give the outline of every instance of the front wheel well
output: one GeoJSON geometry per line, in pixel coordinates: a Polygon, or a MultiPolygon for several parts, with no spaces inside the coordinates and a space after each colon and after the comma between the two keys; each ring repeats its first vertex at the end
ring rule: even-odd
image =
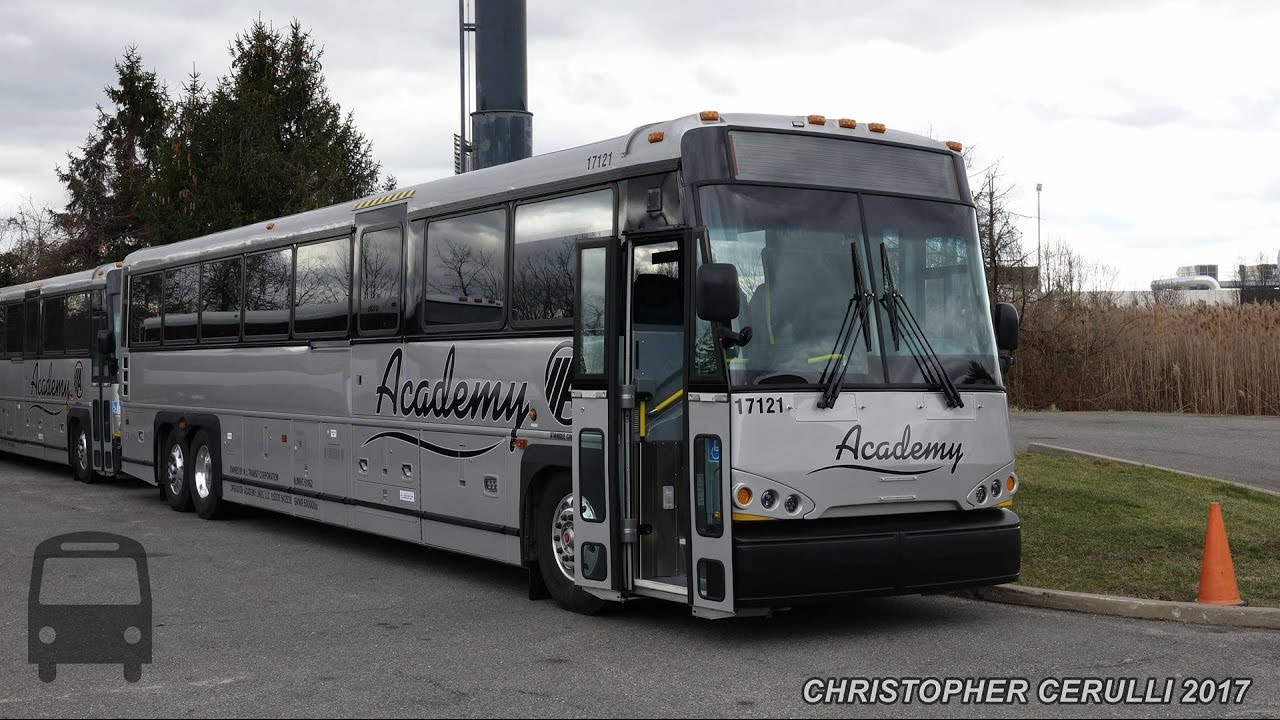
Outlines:
{"type": "Polygon", "coordinates": [[[523,563],[529,567],[535,566],[537,558],[536,547],[536,520],[534,513],[540,492],[550,479],[561,473],[568,474],[572,471],[569,466],[555,465],[546,465],[533,472],[526,482],[522,483],[521,512],[520,522],[521,554],[523,563]]]}

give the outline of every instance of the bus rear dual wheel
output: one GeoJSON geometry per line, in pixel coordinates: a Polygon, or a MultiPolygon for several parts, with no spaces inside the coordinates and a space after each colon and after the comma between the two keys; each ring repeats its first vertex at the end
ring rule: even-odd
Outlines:
{"type": "Polygon", "coordinates": [[[162,490],[171,508],[183,512],[194,510],[201,518],[212,519],[218,515],[221,504],[221,469],[218,447],[212,443],[210,432],[200,428],[188,441],[177,429],[169,434],[163,459],[162,490]]]}

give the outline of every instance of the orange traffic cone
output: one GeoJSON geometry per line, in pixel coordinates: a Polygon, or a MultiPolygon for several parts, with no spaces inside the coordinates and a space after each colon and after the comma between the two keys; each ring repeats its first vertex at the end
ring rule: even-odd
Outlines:
{"type": "Polygon", "coordinates": [[[1203,558],[1199,594],[1195,602],[1205,604],[1238,606],[1244,604],[1239,594],[1232,563],[1228,541],[1219,502],[1212,502],[1210,506],[1203,558]]]}

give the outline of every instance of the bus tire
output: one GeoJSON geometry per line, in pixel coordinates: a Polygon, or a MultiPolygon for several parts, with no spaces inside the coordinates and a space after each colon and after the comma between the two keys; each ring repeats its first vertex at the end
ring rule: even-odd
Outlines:
{"type": "Polygon", "coordinates": [[[192,500],[196,513],[203,519],[209,520],[217,517],[220,511],[222,490],[219,448],[210,442],[210,433],[203,429],[197,432],[190,446],[191,469],[189,475],[191,480],[190,489],[192,500]]]}
{"type": "Polygon", "coordinates": [[[40,680],[45,683],[51,683],[56,679],[57,667],[55,663],[51,662],[42,662],[38,664],[38,675],[40,680]]]}
{"type": "Polygon", "coordinates": [[[568,528],[562,521],[566,500],[569,508],[574,508],[571,476],[566,472],[558,472],[543,484],[535,510],[536,554],[541,575],[550,594],[561,607],[577,613],[592,615],[606,608],[606,602],[575,586],[571,576],[574,567],[572,556],[567,563],[558,556],[557,549],[564,550],[572,548],[572,520],[568,520],[568,528]],[[558,549],[555,537],[563,535],[567,528],[570,542],[561,542],[558,549]]]}
{"type": "Polygon", "coordinates": [[[77,423],[73,426],[69,444],[69,459],[73,472],[73,476],[78,482],[93,483],[95,478],[91,461],[91,445],[88,437],[88,433],[84,426],[77,423]]]}
{"type": "Polygon", "coordinates": [[[141,679],[142,673],[142,668],[141,663],[135,662],[126,662],[123,668],[123,675],[125,680],[130,683],[136,683],[141,679]]]}
{"type": "Polygon", "coordinates": [[[162,489],[166,500],[172,509],[181,512],[189,512],[193,506],[190,488],[190,474],[189,449],[178,429],[171,431],[166,441],[164,454],[160,457],[162,489]]]}

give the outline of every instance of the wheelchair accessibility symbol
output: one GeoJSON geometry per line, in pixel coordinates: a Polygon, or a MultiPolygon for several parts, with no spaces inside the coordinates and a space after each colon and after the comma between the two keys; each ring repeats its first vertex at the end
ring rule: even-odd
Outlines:
{"type": "Polygon", "coordinates": [[[141,543],[127,537],[101,532],[76,532],[53,537],[39,544],[34,553],[28,604],[28,662],[37,665],[40,679],[47,683],[55,681],[58,664],[122,663],[124,679],[132,683],[141,679],[142,664],[152,662],[152,601],[146,553],[141,543]]]}

